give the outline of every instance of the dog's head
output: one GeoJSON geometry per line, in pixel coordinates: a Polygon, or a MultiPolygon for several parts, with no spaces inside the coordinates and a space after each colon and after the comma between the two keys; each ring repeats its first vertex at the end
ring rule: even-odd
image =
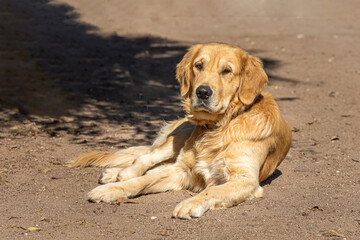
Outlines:
{"type": "Polygon", "coordinates": [[[268,79],[266,74],[259,59],[250,55],[238,47],[224,44],[213,43],[207,44],[200,44],[192,46],[177,66],[176,76],[181,85],[181,94],[184,98],[184,106],[188,114],[190,120],[197,124],[215,123],[219,121],[231,110],[240,106],[247,106],[251,105],[267,83],[268,79]]]}

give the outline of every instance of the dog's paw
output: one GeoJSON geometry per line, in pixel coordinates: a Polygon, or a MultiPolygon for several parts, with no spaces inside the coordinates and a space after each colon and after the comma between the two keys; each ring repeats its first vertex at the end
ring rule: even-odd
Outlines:
{"type": "Polygon", "coordinates": [[[187,199],[178,204],[173,212],[172,216],[175,218],[186,219],[197,218],[202,216],[209,208],[206,204],[206,203],[202,201],[196,197],[192,197],[192,198],[187,199]]]}
{"type": "Polygon", "coordinates": [[[102,185],[97,187],[88,193],[88,200],[91,202],[95,202],[97,203],[102,201],[105,202],[111,202],[116,200],[120,198],[126,198],[128,197],[126,193],[123,188],[118,184],[120,183],[107,183],[109,184],[102,185]]]}
{"type": "Polygon", "coordinates": [[[141,176],[141,174],[137,169],[135,165],[132,166],[124,169],[118,174],[117,179],[119,181],[126,181],[133,178],[141,176]]]}
{"type": "Polygon", "coordinates": [[[123,169],[121,168],[108,168],[100,175],[99,180],[98,179],[99,184],[103,184],[116,182],[118,179],[119,172],[123,169]]]}
{"type": "Polygon", "coordinates": [[[255,190],[254,196],[257,198],[262,198],[264,194],[264,191],[262,187],[261,186],[257,186],[259,187],[255,190]]]}

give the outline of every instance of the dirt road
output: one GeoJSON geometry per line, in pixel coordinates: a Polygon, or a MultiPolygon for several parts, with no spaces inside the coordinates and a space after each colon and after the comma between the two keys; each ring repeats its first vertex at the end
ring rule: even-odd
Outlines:
{"type": "Polygon", "coordinates": [[[95,0],[56,0],[18,1],[2,0],[0,4],[0,193],[0,239],[246,239],[360,239],[360,152],[359,148],[360,96],[360,2],[355,0],[283,1],[237,1],[95,0]],[[271,179],[264,183],[265,198],[251,200],[231,209],[210,211],[202,218],[185,221],[170,218],[177,203],[190,196],[186,191],[141,196],[128,203],[108,204],[93,204],[86,201],[86,193],[97,185],[97,180],[102,169],[88,168],[79,170],[66,168],[63,164],[81,153],[92,150],[114,151],[127,146],[150,143],[163,122],[183,116],[179,103],[179,88],[174,75],[175,66],[190,45],[199,42],[224,42],[238,45],[262,59],[271,82],[266,89],[274,95],[286,120],[293,129],[293,144],[288,156],[271,179]]]}

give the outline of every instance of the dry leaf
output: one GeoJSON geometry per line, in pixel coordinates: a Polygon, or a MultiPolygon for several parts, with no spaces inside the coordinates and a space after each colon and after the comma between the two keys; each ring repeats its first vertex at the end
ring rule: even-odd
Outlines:
{"type": "Polygon", "coordinates": [[[295,127],[291,127],[291,131],[294,132],[296,132],[301,131],[299,129],[295,127]]]}
{"type": "Polygon", "coordinates": [[[318,122],[318,119],[315,118],[313,121],[305,123],[308,125],[311,125],[316,122],[318,122]]]}
{"type": "Polygon", "coordinates": [[[165,236],[170,236],[170,235],[165,233],[164,231],[160,231],[158,234],[158,235],[165,236]]]}
{"type": "Polygon", "coordinates": [[[324,233],[321,235],[328,237],[340,237],[345,238],[345,236],[338,233],[334,230],[327,230],[329,231],[324,233]]]}
{"type": "Polygon", "coordinates": [[[318,206],[315,206],[310,209],[313,211],[323,211],[323,209],[318,206]]]}
{"type": "Polygon", "coordinates": [[[27,228],[27,230],[34,231],[39,231],[43,230],[40,228],[34,227],[31,227],[27,228]]]}
{"type": "Polygon", "coordinates": [[[9,225],[11,226],[7,226],[7,228],[16,228],[25,230],[27,229],[23,227],[18,225],[9,225]]]}
{"type": "Polygon", "coordinates": [[[54,161],[49,162],[54,165],[65,165],[68,163],[65,163],[54,161]]]}
{"type": "Polygon", "coordinates": [[[47,168],[45,169],[41,172],[45,173],[52,170],[50,169],[52,168],[47,168]]]}

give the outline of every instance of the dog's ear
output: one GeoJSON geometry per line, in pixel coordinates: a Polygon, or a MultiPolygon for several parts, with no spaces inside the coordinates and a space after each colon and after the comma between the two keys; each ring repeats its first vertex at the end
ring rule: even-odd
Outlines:
{"type": "Polygon", "coordinates": [[[256,57],[247,54],[247,59],[244,59],[246,63],[244,68],[242,78],[242,85],[240,88],[239,96],[242,103],[246,105],[252,104],[257,96],[262,90],[268,82],[268,78],[263,68],[263,64],[262,64],[261,60],[256,57]]]}
{"type": "Polygon", "coordinates": [[[194,58],[196,54],[200,48],[200,44],[191,47],[188,51],[184,56],[180,63],[177,65],[176,72],[176,77],[179,82],[181,86],[181,96],[186,96],[190,90],[191,86],[192,68],[192,63],[194,58]]]}

